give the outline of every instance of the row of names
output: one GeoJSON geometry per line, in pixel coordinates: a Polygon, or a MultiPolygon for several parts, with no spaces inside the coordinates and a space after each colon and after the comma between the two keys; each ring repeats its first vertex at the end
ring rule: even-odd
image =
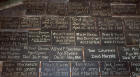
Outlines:
{"type": "Polygon", "coordinates": [[[140,10],[136,10],[140,8],[139,4],[139,0],[41,0],[43,1],[37,0],[25,0],[24,3],[24,5],[26,10],[26,14],[29,15],[41,15],[45,14],[50,15],[55,15],[72,16],[87,15],[94,16],[104,16],[121,15],[119,16],[124,15],[140,15],[140,10]],[[112,3],[115,3],[115,4],[112,5],[112,3]],[[116,3],[117,2],[117,5],[116,3]]]}
{"type": "Polygon", "coordinates": [[[127,62],[1,62],[0,66],[1,68],[2,77],[35,77],[113,77],[111,76],[120,77],[132,77],[139,76],[140,68],[140,63],[136,62],[132,63],[134,62],[129,63],[127,62]]]}
{"type": "Polygon", "coordinates": [[[127,47],[121,46],[123,47],[117,46],[119,47],[113,46],[90,46],[86,47],[76,46],[60,46],[62,45],[57,46],[53,46],[37,45],[34,45],[30,46],[0,46],[0,61],[21,61],[19,60],[26,61],[114,61],[126,61],[139,62],[140,60],[140,48],[138,47],[127,47]]]}
{"type": "Polygon", "coordinates": [[[42,31],[55,30],[61,30],[78,31],[140,31],[140,18],[129,17],[127,18],[108,17],[99,17],[83,16],[26,16],[28,17],[24,16],[26,17],[0,17],[0,28],[3,29],[41,29],[42,31]]]}

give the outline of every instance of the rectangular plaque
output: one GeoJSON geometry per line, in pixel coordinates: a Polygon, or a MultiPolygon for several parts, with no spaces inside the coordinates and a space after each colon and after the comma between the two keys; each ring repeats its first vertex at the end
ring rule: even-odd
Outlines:
{"type": "Polygon", "coordinates": [[[51,46],[50,48],[51,56],[50,54],[51,60],[56,61],[82,61],[83,59],[83,54],[82,47],[72,46],[51,46]]]}
{"type": "Polygon", "coordinates": [[[22,29],[37,28],[41,28],[41,17],[37,16],[30,16],[28,17],[22,17],[20,27],[22,29]]]}
{"type": "Polygon", "coordinates": [[[101,42],[102,40],[102,45],[124,45],[125,43],[125,38],[123,33],[121,32],[101,32],[101,38],[102,36],[101,42]]]}
{"type": "Polygon", "coordinates": [[[63,16],[67,15],[67,11],[68,3],[67,5],[68,1],[69,0],[49,0],[48,3],[48,5],[46,14],[49,15],[58,15],[63,16]]]}
{"type": "Polygon", "coordinates": [[[50,45],[51,43],[51,32],[49,31],[44,31],[36,30],[38,31],[35,30],[31,30],[33,31],[29,31],[29,44],[32,45],[36,44],[36,45],[40,44],[41,45],[50,45]]]}
{"type": "Polygon", "coordinates": [[[44,18],[43,16],[42,23],[41,30],[45,31],[48,30],[68,30],[69,28],[69,23],[70,25],[69,21],[69,17],[61,16],[45,16],[44,18]]]}
{"type": "Polygon", "coordinates": [[[111,12],[110,0],[91,0],[90,3],[90,9],[91,7],[90,12],[93,17],[94,16],[111,16],[112,15],[111,12]]]}
{"type": "Polygon", "coordinates": [[[121,61],[139,61],[140,59],[140,48],[138,47],[133,47],[135,46],[131,47],[119,47],[119,53],[121,61]]]}
{"type": "Polygon", "coordinates": [[[97,23],[99,27],[99,30],[102,31],[121,31],[122,33],[123,29],[123,23],[121,18],[105,17],[99,17],[97,20],[98,23],[97,23]]]}
{"type": "Polygon", "coordinates": [[[116,47],[112,46],[87,46],[89,47],[85,47],[85,59],[88,61],[114,61],[118,60],[118,55],[116,47]]]}
{"type": "Polygon", "coordinates": [[[83,54],[82,47],[72,46],[54,46],[38,45],[34,45],[32,46],[28,46],[28,50],[23,53],[22,56],[22,60],[27,61],[82,61],[83,59],[83,54]]]}
{"type": "Polygon", "coordinates": [[[71,76],[74,77],[99,77],[99,66],[98,62],[72,62],[71,66],[72,74],[71,76]]]}
{"type": "Polygon", "coordinates": [[[20,30],[21,31],[17,30],[1,30],[0,33],[0,45],[5,46],[24,46],[28,45],[28,35],[27,31],[22,30],[24,31],[20,30]]]}
{"type": "Polygon", "coordinates": [[[100,45],[101,42],[100,41],[99,33],[97,32],[78,32],[74,33],[76,34],[76,45],[84,46],[95,45],[100,45]]]}
{"type": "Polygon", "coordinates": [[[75,16],[79,15],[77,16],[81,15],[79,16],[84,15],[88,16],[87,15],[89,16],[90,14],[89,10],[90,12],[89,5],[89,1],[87,0],[69,0],[68,7],[68,15],[75,16]]]}
{"type": "Polygon", "coordinates": [[[140,62],[132,62],[131,65],[131,73],[132,77],[136,77],[140,76],[140,62]]]}
{"type": "Polygon", "coordinates": [[[4,62],[3,64],[2,77],[38,77],[39,71],[39,63],[35,62],[4,62]]]}
{"type": "Polygon", "coordinates": [[[72,16],[71,19],[71,30],[74,31],[97,31],[96,18],[89,16],[72,16]]]}
{"type": "Polygon", "coordinates": [[[102,62],[101,65],[101,76],[106,77],[130,77],[130,71],[129,64],[126,62],[102,62]]]}
{"type": "Polygon", "coordinates": [[[140,18],[125,18],[123,19],[125,23],[125,29],[128,31],[140,31],[140,25],[139,27],[140,23],[140,18]]]}
{"type": "Polygon", "coordinates": [[[22,19],[19,17],[0,17],[1,27],[1,29],[18,29],[20,25],[20,21],[22,19]]]}
{"type": "Polygon", "coordinates": [[[12,60],[17,61],[22,60],[22,56],[25,51],[27,50],[27,46],[0,46],[0,60],[3,61],[14,61],[12,60]]]}
{"type": "Polygon", "coordinates": [[[133,45],[138,46],[140,43],[140,31],[127,31],[125,35],[126,39],[126,45],[133,45]]]}
{"type": "Polygon", "coordinates": [[[50,55],[52,54],[50,48],[50,46],[42,45],[31,45],[33,46],[28,46],[28,50],[25,51],[22,55],[22,60],[27,61],[49,61],[51,56],[50,55]]]}
{"type": "Polygon", "coordinates": [[[46,13],[47,3],[48,5],[48,0],[24,0],[23,4],[26,9],[26,15],[41,15],[46,13]]]}
{"type": "Polygon", "coordinates": [[[41,67],[42,65],[41,72],[41,76],[39,77],[70,77],[70,66],[68,62],[42,62],[41,67]]]}
{"type": "Polygon", "coordinates": [[[137,15],[136,12],[136,4],[129,4],[131,5],[127,4],[114,4],[116,5],[111,5],[112,13],[114,15],[119,16],[128,15],[126,16],[134,15],[132,16],[137,15]]]}
{"type": "Polygon", "coordinates": [[[75,36],[74,32],[66,31],[52,31],[52,37],[53,43],[51,44],[56,45],[74,45],[75,43],[75,38],[74,34],[75,36]]]}

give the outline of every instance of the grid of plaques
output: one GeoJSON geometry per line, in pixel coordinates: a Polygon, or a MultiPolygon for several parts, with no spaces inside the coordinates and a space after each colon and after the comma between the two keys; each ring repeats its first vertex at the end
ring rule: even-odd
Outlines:
{"type": "Polygon", "coordinates": [[[23,6],[26,10],[24,16],[0,16],[0,77],[139,77],[140,75],[140,0],[23,0],[23,6]]]}

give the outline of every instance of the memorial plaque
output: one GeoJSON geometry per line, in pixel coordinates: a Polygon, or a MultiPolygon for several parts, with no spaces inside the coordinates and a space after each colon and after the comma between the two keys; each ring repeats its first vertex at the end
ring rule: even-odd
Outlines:
{"type": "Polygon", "coordinates": [[[128,30],[131,31],[140,31],[140,18],[124,18],[125,26],[125,28],[128,32],[128,30]]]}
{"type": "Polygon", "coordinates": [[[33,16],[29,17],[22,17],[21,22],[20,28],[23,29],[28,29],[31,28],[29,29],[34,28],[41,28],[41,17],[38,16],[34,17],[36,16],[33,16]]]}
{"type": "Polygon", "coordinates": [[[37,45],[33,45],[35,46],[30,46],[28,47],[28,51],[24,52],[22,56],[22,59],[26,61],[82,61],[83,59],[83,54],[82,47],[68,46],[53,46],[37,45]]]}
{"type": "Polygon", "coordinates": [[[140,63],[138,62],[132,62],[131,65],[131,70],[132,74],[131,72],[132,77],[139,77],[140,75],[140,63]]]}
{"type": "Polygon", "coordinates": [[[138,47],[119,47],[119,53],[121,61],[133,61],[131,62],[135,61],[139,61],[140,59],[140,48],[138,47]]]}
{"type": "Polygon", "coordinates": [[[97,32],[76,32],[76,45],[85,46],[87,46],[91,45],[89,46],[93,45],[91,46],[96,45],[100,45],[101,42],[100,41],[99,33],[97,32]]]}
{"type": "Polygon", "coordinates": [[[128,16],[133,15],[133,16],[137,15],[136,12],[136,4],[114,4],[116,5],[111,5],[112,13],[113,15],[120,16],[127,15],[128,16]]]}
{"type": "Polygon", "coordinates": [[[44,31],[49,30],[68,30],[69,28],[69,23],[70,25],[69,21],[69,17],[61,16],[45,16],[47,17],[43,17],[42,23],[42,27],[40,28],[44,31]]]}
{"type": "Polygon", "coordinates": [[[74,31],[97,31],[96,18],[89,16],[74,16],[72,17],[71,18],[71,30],[74,31]]]}
{"type": "Polygon", "coordinates": [[[35,62],[4,62],[3,64],[2,77],[38,77],[39,71],[39,63],[35,62]]]}
{"type": "Polygon", "coordinates": [[[21,31],[15,30],[1,30],[0,33],[0,45],[5,46],[24,46],[28,45],[28,35],[27,31],[22,30],[24,31],[20,30],[21,31]]]}
{"type": "Polygon", "coordinates": [[[47,15],[58,15],[63,16],[67,15],[67,11],[68,3],[67,5],[68,1],[69,0],[49,0],[48,3],[47,11],[47,15]]]}
{"type": "Polygon", "coordinates": [[[9,0],[5,3],[0,3],[0,16],[0,77],[140,77],[140,16],[140,0],[22,0],[9,0]],[[6,4],[4,7],[4,10],[2,6],[6,4]]]}
{"type": "Polygon", "coordinates": [[[82,61],[83,59],[83,54],[82,47],[72,46],[54,46],[50,47],[51,56],[51,60],[54,61],[82,61]]]}
{"type": "Polygon", "coordinates": [[[126,45],[135,45],[136,46],[140,44],[140,32],[138,31],[127,31],[125,35],[126,39],[126,45]]]}
{"type": "Polygon", "coordinates": [[[29,34],[29,44],[32,45],[36,44],[36,45],[40,44],[38,45],[50,45],[51,43],[51,32],[47,31],[39,31],[33,30],[35,31],[30,31],[29,34]]]}
{"type": "Polygon", "coordinates": [[[24,7],[26,8],[26,15],[41,15],[46,13],[47,6],[48,2],[48,0],[26,0],[22,3],[24,3],[24,7]]]}
{"type": "Polygon", "coordinates": [[[12,60],[17,61],[22,60],[22,56],[25,51],[27,50],[27,46],[0,46],[0,61],[14,61],[12,60]]]}
{"type": "Polygon", "coordinates": [[[72,62],[72,63],[71,67],[72,73],[71,77],[99,77],[99,64],[96,62],[72,62]]]}
{"type": "Polygon", "coordinates": [[[88,46],[90,47],[85,47],[85,57],[87,61],[114,61],[118,60],[118,55],[116,47],[112,46],[88,46]]]}
{"type": "Polygon", "coordinates": [[[130,77],[130,71],[129,64],[126,62],[102,62],[101,65],[101,76],[104,77],[130,77]]]}
{"type": "Polygon", "coordinates": [[[100,32],[101,31],[121,31],[122,33],[123,29],[123,23],[121,18],[105,17],[101,17],[97,19],[100,32]]]}
{"type": "Polygon", "coordinates": [[[0,18],[1,24],[1,29],[18,29],[20,25],[20,22],[21,18],[19,17],[2,17],[0,18]]]}
{"type": "Polygon", "coordinates": [[[42,62],[41,75],[40,77],[70,77],[70,66],[68,62],[42,62]]]}
{"type": "Polygon", "coordinates": [[[41,45],[34,45],[32,46],[28,46],[28,50],[25,51],[22,55],[22,60],[29,61],[49,61],[51,56],[50,57],[51,52],[50,54],[51,51],[49,46],[41,45]]]}
{"type": "Polygon", "coordinates": [[[87,15],[89,16],[90,15],[90,11],[89,7],[90,9],[89,5],[89,1],[87,0],[69,0],[68,7],[68,15],[75,16],[86,16],[84,15],[88,16],[87,15]]]}
{"type": "Polygon", "coordinates": [[[112,15],[111,12],[110,0],[91,0],[90,3],[90,9],[91,7],[90,11],[92,16],[111,16],[112,15]]]}
{"type": "Polygon", "coordinates": [[[124,45],[125,43],[125,38],[123,33],[121,32],[102,32],[101,34],[102,40],[101,38],[102,44],[103,45],[124,45]]]}
{"type": "Polygon", "coordinates": [[[75,43],[75,38],[74,34],[75,36],[74,32],[66,31],[52,31],[52,37],[53,43],[51,44],[56,45],[74,45],[75,43]]]}

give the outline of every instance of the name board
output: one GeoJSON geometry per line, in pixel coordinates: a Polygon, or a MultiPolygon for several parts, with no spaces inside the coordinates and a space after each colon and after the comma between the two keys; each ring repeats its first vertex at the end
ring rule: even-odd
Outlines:
{"type": "Polygon", "coordinates": [[[85,0],[69,0],[68,7],[68,15],[72,16],[75,15],[73,16],[81,15],[79,16],[84,15],[90,15],[90,14],[89,10],[90,12],[89,5],[89,1],[85,0]]]}
{"type": "Polygon", "coordinates": [[[120,59],[123,61],[139,61],[140,59],[140,51],[139,47],[119,47],[119,51],[120,59]]]}
{"type": "Polygon", "coordinates": [[[126,38],[126,45],[139,45],[140,43],[140,36],[139,31],[127,31],[125,36],[126,38]]]}
{"type": "Polygon", "coordinates": [[[50,50],[51,56],[50,56],[52,61],[82,61],[83,59],[83,54],[82,47],[72,46],[52,46],[51,48],[50,46],[50,50]]]}
{"type": "Polygon", "coordinates": [[[139,27],[140,23],[140,18],[124,18],[125,25],[125,29],[131,31],[140,31],[140,25],[139,27]]]}
{"type": "Polygon", "coordinates": [[[112,46],[106,47],[108,46],[91,46],[89,47],[85,47],[85,57],[87,61],[114,61],[118,60],[118,56],[117,53],[118,55],[116,47],[112,46]]]}
{"type": "Polygon", "coordinates": [[[39,63],[35,62],[4,62],[3,65],[2,73],[2,77],[38,77],[39,71],[39,63]]]}
{"type": "Polygon", "coordinates": [[[126,5],[122,4],[115,4],[117,5],[112,5],[111,7],[113,16],[114,15],[120,16],[125,15],[136,15],[136,11],[137,7],[136,9],[136,4],[130,4],[132,5],[127,4],[129,5],[125,4],[126,5]]]}
{"type": "Polygon", "coordinates": [[[29,44],[32,45],[36,44],[40,44],[45,45],[43,44],[47,45],[50,45],[51,43],[51,32],[47,31],[39,31],[33,30],[35,31],[29,31],[29,44]]]}
{"type": "Polygon", "coordinates": [[[49,61],[51,56],[50,57],[51,52],[50,54],[51,51],[49,46],[41,45],[35,45],[31,46],[28,46],[28,50],[27,50],[23,53],[22,54],[22,60],[27,61],[49,61]]]}
{"type": "Polygon", "coordinates": [[[45,16],[47,17],[43,17],[42,23],[41,30],[45,30],[43,31],[48,30],[68,30],[69,28],[69,18],[68,17],[60,16],[45,16]]]}
{"type": "Polygon", "coordinates": [[[70,66],[68,62],[42,62],[41,67],[42,65],[41,72],[41,77],[70,77],[70,66]]]}
{"type": "Polygon", "coordinates": [[[76,45],[84,46],[91,45],[99,45],[100,43],[100,38],[98,32],[76,32],[76,45]]]}
{"type": "Polygon", "coordinates": [[[71,18],[71,30],[74,31],[97,31],[96,18],[89,16],[74,16],[72,17],[71,18]]]}
{"type": "Polygon", "coordinates": [[[102,45],[124,45],[125,44],[125,40],[124,35],[122,32],[101,32],[101,38],[102,36],[101,42],[102,40],[102,45]]]}
{"type": "Polygon", "coordinates": [[[45,14],[46,10],[45,8],[47,8],[48,0],[24,0],[23,3],[23,4],[26,9],[26,15],[38,15],[45,14]]]}
{"type": "Polygon", "coordinates": [[[122,77],[120,76],[125,77],[130,77],[130,71],[129,64],[126,62],[102,62],[101,65],[101,76],[108,76],[109,77],[109,76],[122,77]]]}
{"type": "Polygon", "coordinates": [[[66,31],[52,31],[52,38],[53,42],[52,40],[54,46],[55,45],[74,45],[75,43],[75,38],[74,34],[75,36],[74,32],[66,31]]]}
{"type": "Polygon", "coordinates": [[[93,16],[111,16],[112,14],[111,15],[111,10],[110,1],[108,0],[107,1],[103,0],[91,0],[90,2],[90,6],[91,10],[90,8],[91,14],[93,16]]]}
{"type": "Polygon", "coordinates": [[[19,17],[0,17],[1,27],[1,29],[18,29],[20,25],[20,21],[22,19],[19,17]]]}
{"type": "Polygon", "coordinates": [[[41,17],[35,17],[31,16],[33,17],[22,17],[21,22],[20,28],[22,29],[35,28],[41,28],[41,17]]]}
{"type": "Polygon", "coordinates": [[[67,15],[67,10],[68,4],[67,5],[68,1],[68,0],[49,0],[48,3],[47,11],[46,14],[51,15],[58,15],[62,16],[67,15]]]}
{"type": "Polygon", "coordinates": [[[74,77],[99,77],[99,66],[97,62],[72,62],[71,68],[72,74],[71,76],[74,77]]]}
{"type": "Polygon", "coordinates": [[[0,60],[3,61],[14,61],[12,60],[17,61],[22,60],[22,56],[25,51],[27,51],[27,46],[0,46],[0,60]]]}
{"type": "Polygon", "coordinates": [[[1,30],[0,33],[0,38],[1,36],[0,41],[0,45],[5,46],[24,46],[28,45],[28,41],[27,43],[28,39],[28,35],[27,31],[24,31],[20,30],[22,31],[12,30],[1,30]]]}
{"type": "Polygon", "coordinates": [[[121,31],[122,33],[123,29],[123,23],[121,18],[105,17],[101,17],[97,19],[98,23],[99,30],[102,31],[121,31]]]}

